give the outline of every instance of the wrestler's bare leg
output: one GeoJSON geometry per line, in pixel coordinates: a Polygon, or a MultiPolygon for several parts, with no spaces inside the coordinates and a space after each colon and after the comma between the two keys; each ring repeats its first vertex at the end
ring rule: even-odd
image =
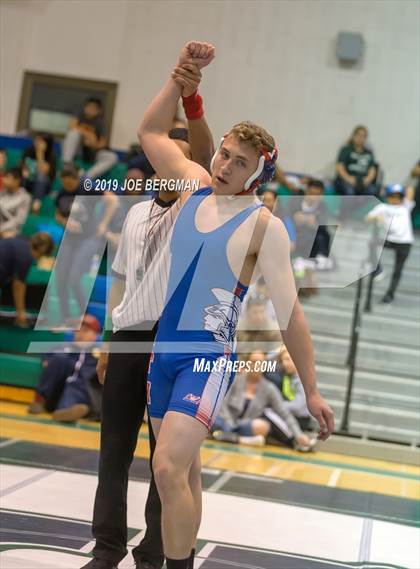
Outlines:
{"type": "Polygon", "coordinates": [[[157,440],[153,463],[153,468],[155,479],[162,505],[162,533],[165,555],[172,559],[184,559],[188,557],[194,547],[201,516],[201,477],[199,457],[200,447],[208,432],[206,427],[191,416],[169,410],[162,420],[152,418],[152,426],[157,440]]]}

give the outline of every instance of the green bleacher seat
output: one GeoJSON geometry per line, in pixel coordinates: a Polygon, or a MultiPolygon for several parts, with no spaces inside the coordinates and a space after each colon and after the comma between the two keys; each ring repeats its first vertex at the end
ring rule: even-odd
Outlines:
{"type": "Polygon", "coordinates": [[[46,342],[50,342],[52,346],[64,341],[65,336],[63,332],[52,332],[48,330],[43,330],[35,331],[31,329],[24,329],[8,325],[0,325],[0,343],[1,351],[4,352],[18,353],[24,355],[26,355],[29,345],[32,341],[46,342]]]}
{"type": "Polygon", "coordinates": [[[18,166],[22,156],[24,150],[20,149],[8,148],[6,149],[7,163],[7,167],[10,168],[16,167],[18,166]]]}
{"type": "Polygon", "coordinates": [[[38,385],[39,379],[42,369],[42,363],[41,358],[23,355],[0,353],[0,371],[1,383],[7,385],[14,385],[24,387],[34,388],[38,385]]]}

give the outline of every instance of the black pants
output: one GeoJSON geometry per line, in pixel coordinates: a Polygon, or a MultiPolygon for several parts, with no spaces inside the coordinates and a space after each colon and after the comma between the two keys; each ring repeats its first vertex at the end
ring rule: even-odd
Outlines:
{"type": "MultiPolygon", "coordinates": [[[[136,446],[139,429],[142,423],[146,405],[146,382],[150,353],[110,353],[103,391],[101,433],[101,444],[97,490],[95,500],[92,532],[96,542],[93,552],[95,557],[118,563],[127,553],[127,496],[128,474],[136,446]]],[[[152,473],[145,513],[147,527],[145,536],[141,542],[132,552],[136,561],[140,559],[158,566],[163,565],[164,558],[161,534],[161,504],[152,473]]],[[[155,328],[152,332],[124,330],[114,333],[111,341],[127,343],[131,341],[153,341],[155,333],[155,328]]],[[[155,441],[151,427],[149,427],[151,462],[155,446],[155,441]]]]}
{"type": "Polygon", "coordinates": [[[400,280],[402,273],[403,267],[408,257],[411,248],[411,244],[407,243],[395,243],[386,241],[384,245],[386,247],[395,250],[395,260],[393,272],[387,293],[393,296],[396,290],[400,280]]]}
{"type": "Polygon", "coordinates": [[[322,225],[317,228],[316,233],[313,228],[308,228],[303,226],[299,227],[296,232],[296,254],[299,256],[314,258],[319,254],[321,255],[328,256],[330,248],[330,235],[326,226],[322,225]]]}

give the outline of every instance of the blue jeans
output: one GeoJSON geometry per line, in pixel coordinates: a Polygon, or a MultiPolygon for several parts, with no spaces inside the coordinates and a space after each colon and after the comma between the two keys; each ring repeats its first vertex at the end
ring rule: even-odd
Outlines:
{"type": "Polygon", "coordinates": [[[51,182],[49,177],[45,174],[37,172],[35,180],[27,180],[26,185],[28,192],[32,194],[34,200],[41,200],[49,193],[51,186],[51,182]]]}
{"type": "Polygon", "coordinates": [[[87,386],[90,379],[95,372],[96,360],[89,354],[85,354],[85,361],[77,373],[75,373],[75,366],[82,354],[65,354],[61,353],[51,355],[47,361],[47,365],[43,370],[40,380],[40,384],[35,390],[45,398],[46,409],[51,412],[57,409],[67,408],[73,405],[82,403],[90,406],[90,401],[87,386]]]}
{"type": "Polygon", "coordinates": [[[212,431],[220,430],[224,432],[231,432],[236,433],[242,436],[252,436],[253,434],[252,424],[252,420],[243,420],[236,423],[233,427],[226,422],[226,421],[219,417],[217,417],[212,428],[212,431]]]}
{"type": "Polygon", "coordinates": [[[55,268],[56,274],[57,293],[59,298],[61,314],[63,320],[70,318],[70,292],[73,293],[79,306],[80,314],[84,314],[87,306],[87,301],[82,286],[82,278],[89,270],[94,256],[100,249],[101,239],[94,236],[83,240],[66,239],[66,235],[59,249],[55,268]]]}

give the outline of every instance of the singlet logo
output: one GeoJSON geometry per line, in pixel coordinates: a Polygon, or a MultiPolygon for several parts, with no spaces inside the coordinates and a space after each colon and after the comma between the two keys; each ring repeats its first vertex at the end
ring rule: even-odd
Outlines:
{"type": "Polygon", "coordinates": [[[191,393],[189,393],[182,399],[185,401],[190,402],[196,405],[200,404],[201,398],[200,396],[197,396],[191,393]]]}
{"type": "Polygon", "coordinates": [[[205,307],[204,329],[212,333],[216,341],[227,346],[233,351],[233,346],[235,339],[236,330],[241,308],[241,298],[230,291],[219,288],[213,288],[212,291],[219,303],[205,307]]]}

